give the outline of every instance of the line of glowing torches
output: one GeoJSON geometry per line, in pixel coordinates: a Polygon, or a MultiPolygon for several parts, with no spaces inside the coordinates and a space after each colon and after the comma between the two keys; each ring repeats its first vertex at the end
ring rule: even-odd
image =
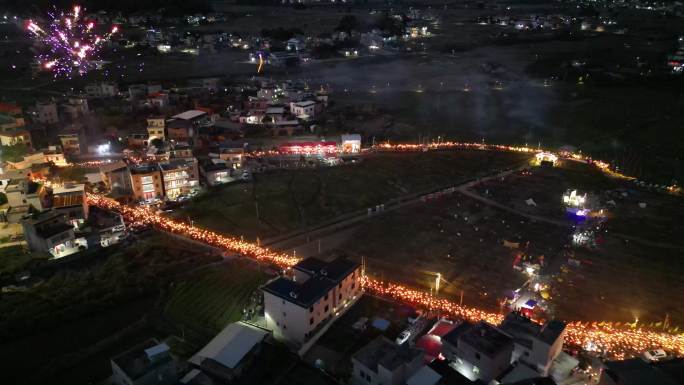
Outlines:
{"type": "MultiPolygon", "coordinates": [[[[618,359],[634,356],[648,349],[662,348],[680,355],[684,355],[684,335],[640,328],[633,325],[602,322],[598,323],[570,322],[566,329],[566,345],[580,349],[592,345],[598,347],[607,357],[618,359]]],[[[228,251],[233,252],[284,268],[289,268],[299,262],[299,258],[269,249],[244,240],[226,236],[182,222],[167,218],[155,213],[150,208],[125,206],[109,198],[95,194],[88,194],[88,203],[97,206],[121,213],[126,220],[134,225],[150,225],[162,230],[177,234],[228,251]]],[[[364,289],[369,293],[419,307],[428,309],[473,322],[484,321],[496,325],[503,321],[503,314],[490,312],[466,306],[461,306],[445,298],[436,297],[430,293],[389,282],[385,282],[366,276],[363,282],[364,289]]]]}

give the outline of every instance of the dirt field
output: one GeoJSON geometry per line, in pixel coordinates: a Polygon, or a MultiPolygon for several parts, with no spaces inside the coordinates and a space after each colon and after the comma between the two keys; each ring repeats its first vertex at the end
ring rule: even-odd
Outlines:
{"type": "Polygon", "coordinates": [[[684,205],[680,198],[658,193],[624,189],[624,183],[605,177],[586,165],[571,163],[552,169],[533,168],[530,175],[517,175],[479,185],[473,190],[524,215],[531,214],[550,222],[533,221],[513,212],[505,211],[469,197],[458,195],[390,213],[370,220],[358,228],[336,252],[358,258],[365,257],[368,271],[373,275],[399,281],[428,290],[434,285],[435,273],[440,272],[448,284],[442,286],[442,293],[457,301],[464,290],[464,304],[496,310],[500,298],[523,283],[527,277],[511,267],[517,251],[502,247],[502,240],[531,242],[525,254],[533,258],[544,255],[545,265],[542,271],[551,281],[551,314],[565,320],[601,320],[630,323],[636,317],[647,324],[663,321],[667,313],[671,326],[684,324],[684,313],[679,305],[684,299],[684,266],[679,259],[684,248],[681,230],[674,222],[684,205]],[[570,187],[595,194],[603,203],[610,198],[616,199],[616,206],[605,209],[609,217],[596,234],[597,243],[594,247],[572,246],[571,237],[575,227],[583,224],[566,216],[560,195],[570,187]],[[528,206],[523,201],[532,197],[538,206],[528,206]],[[569,265],[569,257],[579,262],[579,266],[569,265]],[[637,204],[642,201],[648,204],[643,210],[637,204]]]}
{"type": "Polygon", "coordinates": [[[484,175],[525,162],[529,155],[513,153],[500,153],[476,151],[455,151],[451,152],[388,154],[374,155],[354,164],[328,168],[285,170],[256,176],[255,181],[249,184],[233,184],[214,189],[199,197],[181,211],[171,214],[182,220],[192,219],[197,224],[217,231],[238,235],[243,235],[251,239],[273,236],[297,229],[317,224],[323,221],[385,203],[394,198],[432,190],[452,185],[478,175],[484,175]],[[256,213],[258,202],[259,218],[256,213]]]}
{"type": "Polygon", "coordinates": [[[517,250],[512,250],[503,246],[503,240],[530,242],[528,253],[535,256],[544,255],[550,259],[559,253],[563,241],[568,235],[569,229],[537,223],[494,209],[463,195],[457,194],[450,197],[441,198],[430,203],[400,210],[368,221],[357,229],[348,242],[338,249],[338,253],[342,253],[358,258],[365,257],[368,272],[375,276],[399,281],[428,290],[434,285],[437,271],[444,277],[441,293],[458,302],[462,289],[464,293],[464,304],[496,310],[500,299],[506,294],[519,287],[526,279],[522,273],[512,268],[517,250]]]}

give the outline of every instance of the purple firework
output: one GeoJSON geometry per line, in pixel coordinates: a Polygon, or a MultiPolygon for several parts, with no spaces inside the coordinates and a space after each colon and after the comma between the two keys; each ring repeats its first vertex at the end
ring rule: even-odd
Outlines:
{"type": "Polygon", "coordinates": [[[118,27],[114,25],[108,33],[100,35],[95,32],[95,25],[94,21],[88,21],[81,17],[82,9],[76,4],[70,12],[48,12],[49,24],[44,27],[29,19],[26,27],[33,37],[48,48],[46,52],[38,55],[38,60],[44,68],[53,72],[55,77],[62,76],[69,78],[75,73],[82,75],[94,67],[100,50],[103,44],[118,32],[118,27]]]}

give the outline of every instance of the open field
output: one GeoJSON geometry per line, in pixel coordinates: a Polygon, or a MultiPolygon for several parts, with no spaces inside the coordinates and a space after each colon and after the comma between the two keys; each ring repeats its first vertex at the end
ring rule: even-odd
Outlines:
{"type": "Polygon", "coordinates": [[[562,194],[569,190],[577,190],[579,194],[587,193],[589,200],[593,201],[607,213],[608,219],[604,227],[610,233],[643,239],[648,242],[664,243],[684,249],[684,229],[678,223],[677,218],[684,216],[684,200],[680,197],[636,188],[632,182],[613,179],[599,172],[595,167],[581,163],[566,161],[562,161],[558,167],[550,168],[532,167],[529,174],[518,173],[501,180],[491,180],[477,185],[474,190],[481,195],[515,209],[527,213],[557,219],[566,218],[565,207],[562,202],[562,194]],[[527,205],[524,200],[533,199],[537,206],[527,205]],[[639,207],[639,203],[646,203],[646,208],[639,207]]]}
{"type": "Polygon", "coordinates": [[[597,197],[602,196],[603,191],[617,187],[619,183],[614,179],[608,178],[595,167],[582,163],[567,161],[561,161],[560,166],[551,168],[547,167],[531,167],[525,173],[521,172],[502,179],[490,180],[475,186],[473,190],[479,194],[497,202],[522,212],[560,220],[566,218],[565,207],[562,201],[562,195],[568,190],[577,190],[578,194],[586,194],[597,197]],[[536,206],[528,205],[525,201],[532,198],[536,206]]]}
{"type": "Polygon", "coordinates": [[[7,274],[12,274],[23,268],[25,266],[32,260],[31,254],[25,252],[25,247],[21,245],[14,245],[0,248],[0,276],[7,274]]]}
{"type": "Polygon", "coordinates": [[[213,189],[196,199],[174,215],[179,219],[192,219],[196,224],[220,232],[245,236],[252,239],[258,236],[262,238],[313,225],[334,217],[375,206],[401,196],[427,191],[454,184],[467,179],[519,164],[527,159],[528,155],[513,153],[502,153],[475,151],[457,151],[453,152],[440,152],[373,155],[363,159],[360,163],[331,168],[291,170],[255,175],[255,180],[249,184],[232,184],[213,189]],[[256,215],[256,202],[258,202],[259,219],[256,215]]]}
{"type": "Polygon", "coordinates": [[[233,261],[228,263],[202,269],[194,273],[185,280],[174,286],[164,310],[164,314],[185,337],[185,341],[179,344],[179,348],[184,352],[193,353],[227,325],[243,318],[243,310],[255,304],[254,295],[260,285],[267,281],[267,274],[262,271],[263,267],[248,261],[233,261]]]}
{"type": "Polygon", "coordinates": [[[397,281],[426,290],[433,289],[437,272],[442,274],[441,294],[459,302],[462,290],[464,304],[496,311],[501,298],[520,286],[526,279],[522,273],[513,269],[513,262],[518,251],[503,247],[504,240],[529,244],[526,253],[536,258],[543,254],[548,262],[557,256],[569,233],[569,229],[538,223],[492,208],[470,198],[457,193],[425,204],[399,210],[371,219],[356,229],[346,242],[336,252],[358,258],[365,257],[368,273],[376,277],[397,281]]]}
{"type": "MultiPolygon", "coordinates": [[[[101,253],[111,253],[89,263],[84,262],[77,268],[59,271],[45,279],[45,283],[24,292],[4,293],[0,295],[0,358],[9,370],[5,370],[5,384],[20,383],[24,384],[41,383],[73,383],[67,369],[79,367],[81,363],[103,352],[118,353],[149,337],[150,333],[142,331],[151,330],[150,317],[157,310],[160,290],[194,267],[217,259],[207,254],[207,249],[161,234],[156,234],[140,240],[126,249],[102,250],[101,253]],[[35,346],[42,346],[37,352],[35,346]]],[[[107,366],[99,364],[79,373],[89,379],[78,378],[84,382],[101,379],[109,373],[107,366]]]]}
{"type": "Polygon", "coordinates": [[[684,301],[684,265],[681,261],[682,252],[645,246],[608,235],[602,245],[595,249],[576,249],[573,256],[582,262],[580,267],[569,267],[560,273],[553,284],[553,302],[559,315],[567,319],[594,320],[602,320],[618,322],[632,322],[637,318],[644,324],[661,322],[669,315],[670,326],[684,327],[684,309],[681,305],[684,301]]]}
{"type": "Polygon", "coordinates": [[[632,190],[613,208],[608,208],[608,218],[597,236],[598,242],[594,248],[571,246],[571,234],[576,223],[566,217],[559,197],[569,186],[592,192],[602,197],[606,188],[616,191],[620,183],[605,177],[584,165],[574,163],[566,168],[544,169],[534,168],[531,175],[508,176],[504,181],[492,181],[479,185],[474,189],[491,199],[525,213],[551,219],[552,223],[535,222],[520,215],[502,210],[459,194],[438,199],[420,206],[406,208],[370,219],[354,230],[335,252],[359,259],[365,257],[368,273],[379,278],[391,279],[428,290],[434,286],[436,272],[441,273],[443,278],[441,293],[457,302],[463,289],[465,304],[496,311],[501,297],[522,284],[527,277],[511,267],[518,250],[504,248],[501,241],[506,240],[531,244],[519,252],[534,259],[543,255],[545,263],[541,272],[549,277],[551,284],[551,313],[564,320],[602,320],[618,322],[633,321],[635,317],[646,323],[662,321],[668,313],[671,326],[684,325],[684,313],[679,305],[684,299],[684,267],[679,258],[684,247],[679,229],[667,213],[680,212],[682,203],[679,197],[632,190]],[[538,207],[529,207],[523,201],[531,197],[538,203],[538,207]],[[574,267],[568,264],[569,256],[579,261],[580,265],[574,267]],[[645,209],[637,208],[640,201],[649,202],[645,209]]]}

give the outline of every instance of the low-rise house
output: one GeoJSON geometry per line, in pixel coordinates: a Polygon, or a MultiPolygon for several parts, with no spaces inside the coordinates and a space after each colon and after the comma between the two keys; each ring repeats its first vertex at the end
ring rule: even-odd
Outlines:
{"type": "Polygon", "coordinates": [[[149,107],[159,108],[159,109],[168,107],[170,103],[170,97],[169,93],[164,91],[159,91],[161,92],[156,92],[148,95],[146,101],[149,107]]]}
{"type": "Polygon", "coordinates": [[[86,98],[82,97],[70,97],[67,102],[61,105],[62,108],[66,116],[75,121],[76,120],[82,117],[90,114],[88,102],[86,98]]]}
{"type": "Polygon", "coordinates": [[[484,322],[480,322],[474,325],[464,322],[442,337],[442,353],[453,365],[458,372],[472,381],[480,380],[486,383],[500,376],[510,365],[514,348],[513,337],[494,326],[484,322]]]}
{"type": "Polygon", "coordinates": [[[512,358],[515,361],[519,360],[528,364],[535,369],[543,376],[548,376],[552,365],[555,359],[561,354],[564,341],[565,331],[565,324],[557,320],[552,320],[543,325],[533,322],[528,318],[517,312],[510,312],[505,318],[499,328],[514,338],[515,347],[512,358]]]}
{"type": "Polygon", "coordinates": [[[98,239],[96,241],[103,247],[107,247],[120,241],[126,237],[126,227],[122,216],[118,213],[103,209],[97,206],[94,206],[89,210],[88,217],[89,222],[95,230],[98,239]]]}
{"type": "Polygon", "coordinates": [[[0,131],[14,130],[21,128],[25,126],[25,120],[23,114],[23,109],[19,105],[12,103],[0,103],[0,131]]]}
{"type": "Polygon", "coordinates": [[[292,114],[301,119],[311,119],[315,117],[316,113],[316,102],[309,100],[305,100],[307,101],[293,102],[290,105],[290,110],[292,114]]]}
{"type": "Polygon", "coordinates": [[[200,173],[205,184],[209,186],[214,186],[232,181],[231,170],[226,161],[221,159],[211,158],[202,163],[200,167],[200,173]]]}
{"type": "Polygon", "coordinates": [[[99,83],[90,83],[85,86],[85,91],[88,97],[95,98],[113,97],[118,95],[119,91],[117,83],[107,82],[101,82],[99,83]]]}
{"type": "Polygon", "coordinates": [[[421,349],[410,347],[406,344],[402,345],[398,345],[392,341],[383,336],[378,336],[368,344],[352,355],[351,359],[353,368],[352,371],[351,383],[355,385],[401,385],[421,368],[424,358],[424,351],[421,349]]]}
{"type": "Polygon", "coordinates": [[[306,258],[293,266],[293,278],[280,277],[271,281],[263,286],[265,315],[267,327],[273,331],[276,338],[300,344],[305,342],[316,334],[317,329],[337,315],[342,310],[355,301],[362,292],[360,264],[341,257],[330,262],[326,262],[315,258],[306,258]]]}
{"type": "Polygon", "coordinates": [[[79,246],[87,247],[85,243],[77,242],[74,232],[74,228],[67,220],[65,215],[51,210],[47,210],[24,218],[21,222],[27,244],[32,251],[41,252],[48,252],[57,258],[65,256],[79,251],[79,246]]]}
{"type": "Polygon", "coordinates": [[[130,171],[127,164],[121,160],[113,163],[104,164],[99,168],[102,181],[114,196],[128,195],[133,193],[132,179],[130,171]]]}
{"type": "Polygon", "coordinates": [[[190,142],[193,140],[196,134],[196,129],[190,121],[178,119],[172,119],[167,122],[167,129],[168,139],[177,141],[190,142]]]}
{"type": "Polygon", "coordinates": [[[81,152],[81,135],[77,132],[67,132],[59,135],[58,134],[62,148],[65,153],[79,155],[81,152]]]}
{"type": "Polygon", "coordinates": [[[241,168],[244,160],[244,155],[245,149],[243,143],[222,143],[219,147],[219,158],[225,161],[230,167],[234,169],[241,168]]]}
{"type": "Polygon", "coordinates": [[[4,131],[0,132],[0,144],[3,146],[10,146],[19,144],[23,144],[29,147],[32,147],[31,136],[28,130],[18,130],[13,130],[4,131]]]}
{"type": "Polygon", "coordinates": [[[259,111],[264,112],[268,106],[271,100],[262,99],[250,97],[245,101],[243,103],[243,111],[259,111]]]}
{"type": "Polygon", "coordinates": [[[194,79],[190,81],[191,85],[202,88],[210,92],[215,92],[219,90],[221,85],[221,79],[217,77],[210,78],[206,78],[194,79]]]}
{"type": "Polygon", "coordinates": [[[153,202],[164,198],[164,188],[160,170],[156,163],[152,165],[143,165],[132,167],[130,169],[132,191],[134,199],[140,201],[153,202]]]}
{"type": "Polygon", "coordinates": [[[64,184],[52,188],[52,208],[55,212],[60,213],[65,215],[67,222],[76,228],[83,223],[88,216],[88,211],[89,207],[87,203],[84,184],[64,184]]]}
{"type": "Polygon", "coordinates": [[[35,165],[39,165],[45,163],[46,163],[46,159],[45,155],[41,152],[34,153],[23,156],[21,160],[15,162],[9,161],[6,162],[9,169],[20,170],[27,170],[31,168],[35,165]]]}
{"type": "Polygon", "coordinates": [[[47,146],[49,147],[41,152],[44,156],[44,162],[52,163],[57,166],[63,167],[68,165],[68,163],[63,152],[59,146],[47,146]]]}
{"type": "Polygon", "coordinates": [[[166,130],[166,121],[165,117],[161,116],[151,116],[147,118],[147,125],[148,137],[150,141],[157,139],[166,140],[165,128],[166,130]]]}
{"type": "Polygon", "coordinates": [[[36,211],[40,212],[45,208],[44,199],[44,190],[40,184],[30,181],[25,178],[11,179],[5,188],[5,193],[7,197],[9,208],[6,214],[7,221],[11,223],[19,223],[24,216],[28,214],[32,208],[36,211]]]}
{"type": "Polygon", "coordinates": [[[178,380],[175,361],[171,355],[169,347],[164,343],[159,344],[156,340],[150,339],[126,352],[123,353],[111,359],[112,379],[113,385],[175,385],[178,380]]]}
{"type": "Polygon", "coordinates": [[[35,115],[35,120],[40,123],[45,124],[55,124],[59,123],[59,117],[58,113],[57,104],[52,100],[47,101],[40,101],[36,103],[35,115]]]}
{"type": "Polygon", "coordinates": [[[128,146],[135,148],[139,148],[148,146],[151,139],[149,139],[148,134],[144,133],[132,133],[134,134],[130,134],[127,138],[127,142],[128,146]]]}
{"type": "Polygon", "coordinates": [[[198,110],[189,110],[182,113],[172,116],[172,119],[177,120],[181,120],[185,121],[190,122],[193,127],[197,128],[210,125],[212,123],[210,115],[206,111],[198,110]]]}
{"type": "Polygon", "coordinates": [[[180,142],[176,142],[169,150],[169,157],[177,159],[186,159],[193,158],[193,152],[191,148],[188,143],[180,142]]]}
{"type": "Polygon", "coordinates": [[[225,328],[197,353],[188,360],[189,364],[219,381],[235,381],[256,357],[259,353],[263,342],[270,336],[270,331],[241,322],[236,322],[230,324],[225,328]]]}

